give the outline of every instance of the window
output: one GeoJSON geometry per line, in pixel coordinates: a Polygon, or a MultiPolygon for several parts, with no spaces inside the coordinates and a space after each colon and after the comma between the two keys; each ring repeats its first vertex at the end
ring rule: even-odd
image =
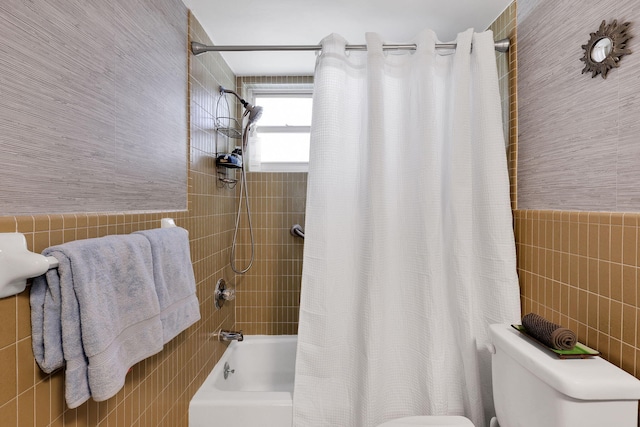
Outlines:
{"type": "Polygon", "coordinates": [[[263,107],[263,114],[257,124],[249,144],[249,171],[279,171],[284,172],[307,171],[309,158],[310,133],[312,106],[312,94],[309,88],[305,90],[280,89],[276,86],[271,90],[253,90],[253,103],[263,107]]]}

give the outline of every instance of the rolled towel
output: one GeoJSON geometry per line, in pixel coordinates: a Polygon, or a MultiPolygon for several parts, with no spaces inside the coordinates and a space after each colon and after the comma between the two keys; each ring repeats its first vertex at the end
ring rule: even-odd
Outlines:
{"type": "Polygon", "coordinates": [[[522,324],[528,334],[549,347],[559,350],[571,350],[575,347],[577,340],[575,333],[569,329],[554,323],[535,313],[529,313],[522,318],[522,324]]]}

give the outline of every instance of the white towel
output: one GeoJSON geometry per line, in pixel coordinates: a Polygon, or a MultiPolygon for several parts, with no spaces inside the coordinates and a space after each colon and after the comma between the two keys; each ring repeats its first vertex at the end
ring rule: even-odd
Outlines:
{"type": "Polygon", "coordinates": [[[31,299],[34,355],[43,372],[51,372],[65,365],[65,397],[69,408],[75,408],[91,397],[97,401],[105,400],[115,395],[123,386],[128,369],[135,363],[162,350],[163,339],[159,305],[153,278],[151,249],[148,240],[138,235],[118,235],[70,242],[46,249],[43,254],[57,258],[59,267],[34,280],[31,291],[31,299]]]}
{"type": "Polygon", "coordinates": [[[163,327],[163,342],[166,343],[200,319],[199,303],[196,294],[196,286],[190,254],[188,234],[187,230],[179,227],[146,230],[134,233],[145,237],[150,241],[153,260],[153,272],[161,313],[160,315],[163,327]]]}

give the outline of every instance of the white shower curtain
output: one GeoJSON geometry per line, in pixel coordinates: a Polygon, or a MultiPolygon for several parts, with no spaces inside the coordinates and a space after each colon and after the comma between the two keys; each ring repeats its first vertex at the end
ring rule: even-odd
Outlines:
{"type": "Polygon", "coordinates": [[[346,41],[336,34],[325,38],[316,69],[306,216],[306,232],[294,398],[294,425],[298,427],[370,427],[394,418],[413,415],[466,415],[479,427],[484,427],[492,411],[488,324],[518,322],[520,314],[508,179],[492,32],[474,33],[471,29],[458,35],[456,52],[435,51],[435,33],[426,30],[419,36],[415,53],[384,53],[379,35],[367,34],[368,52],[345,52],[346,41]]]}

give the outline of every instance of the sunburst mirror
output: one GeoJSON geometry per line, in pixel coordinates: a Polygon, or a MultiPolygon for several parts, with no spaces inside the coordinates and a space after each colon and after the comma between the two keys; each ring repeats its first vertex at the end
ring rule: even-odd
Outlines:
{"type": "Polygon", "coordinates": [[[588,42],[581,47],[584,49],[584,56],[580,59],[586,64],[581,73],[591,73],[594,79],[599,73],[605,80],[608,72],[612,69],[619,67],[619,62],[621,57],[632,52],[626,46],[627,42],[631,37],[627,32],[630,22],[619,25],[615,19],[608,26],[604,19],[596,32],[590,33],[590,38],[588,42]]]}

